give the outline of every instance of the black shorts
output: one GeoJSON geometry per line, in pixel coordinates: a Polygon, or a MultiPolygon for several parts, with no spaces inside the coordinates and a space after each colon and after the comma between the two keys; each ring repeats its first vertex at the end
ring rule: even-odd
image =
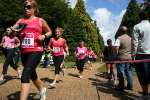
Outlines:
{"type": "Polygon", "coordinates": [[[59,74],[61,70],[61,64],[63,63],[64,59],[64,55],[60,55],[62,56],[53,56],[53,60],[55,68],[55,74],[59,74]]]}

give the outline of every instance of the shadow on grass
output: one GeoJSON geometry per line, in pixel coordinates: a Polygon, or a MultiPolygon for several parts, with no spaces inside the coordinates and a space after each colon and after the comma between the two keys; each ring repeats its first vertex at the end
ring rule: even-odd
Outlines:
{"type": "MultiPolygon", "coordinates": [[[[105,93],[107,95],[108,94],[112,94],[113,97],[119,98],[119,100],[133,100],[133,99],[138,97],[138,96],[131,92],[127,91],[121,92],[122,91],[117,91],[111,86],[113,85],[108,84],[106,81],[98,79],[94,78],[96,79],[92,78],[90,78],[88,79],[92,81],[92,85],[96,86],[96,87],[98,94],[103,93],[105,93]]],[[[103,98],[99,97],[102,99],[105,99],[103,98]]]]}
{"type": "MultiPolygon", "coordinates": [[[[20,100],[20,92],[18,91],[16,92],[11,94],[7,96],[8,100],[20,100]]],[[[36,98],[37,94],[38,93],[30,93],[27,100],[39,100],[41,98],[39,96],[37,97],[36,98]]]]}

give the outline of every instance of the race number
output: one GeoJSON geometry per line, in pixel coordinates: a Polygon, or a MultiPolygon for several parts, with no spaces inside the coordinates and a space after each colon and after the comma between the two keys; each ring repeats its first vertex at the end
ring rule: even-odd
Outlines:
{"type": "Polygon", "coordinates": [[[60,51],[60,47],[53,47],[53,52],[55,53],[59,53],[60,51]]]}
{"type": "Polygon", "coordinates": [[[27,33],[25,37],[23,38],[22,45],[21,44],[22,48],[34,48],[34,33],[27,33]]]}

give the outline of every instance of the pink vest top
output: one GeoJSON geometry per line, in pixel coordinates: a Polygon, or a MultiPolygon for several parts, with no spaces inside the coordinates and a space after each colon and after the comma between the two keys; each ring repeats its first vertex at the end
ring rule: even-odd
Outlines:
{"type": "Polygon", "coordinates": [[[81,47],[77,47],[77,54],[79,55],[77,59],[82,60],[86,58],[87,47],[86,49],[86,47],[82,47],[81,49],[81,47]]]}
{"type": "Polygon", "coordinates": [[[20,35],[21,39],[21,49],[22,53],[37,52],[42,52],[43,50],[43,42],[41,42],[38,40],[38,36],[42,34],[42,26],[40,22],[40,18],[36,17],[36,18],[31,20],[25,19],[20,19],[19,23],[27,24],[25,28],[21,33],[20,35]]]}
{"type": "Polygon", "coordinates": [[[53,50],[53,55],[55,56],[59,56],[64,55],[65,41],[62,37],[60,41],[59,39],[59,41],[54,38],[52,38],[51,41],[51,46],[53,50]]]}
{"type": "Polygon", "coordinates": [[[9,49],[11,49],[15,47],[15,37],[11,38],[7,36],[4,36],[4,42],[3,47],[9,49]]]}

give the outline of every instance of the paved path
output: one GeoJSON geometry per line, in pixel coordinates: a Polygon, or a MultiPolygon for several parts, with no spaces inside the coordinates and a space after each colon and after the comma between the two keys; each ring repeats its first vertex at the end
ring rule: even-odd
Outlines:
{"type": "MultiPolygon", "coordinates": [[[[136,77],[134,79],[134,90],[132,91],[126,91],[125,93],[121,93],[114,90],[111,85],[110,85],[106,83],[107,81],[103,75],[99,73],[97,75],[97,68],[101,66],[99,63],[95,64],[93,70],[85,70],[83,79],[79,79],[78,76],[78,71],[75,69],[67,69],[66,71],[66,75],[61,77],[63,79],[57,85],[57,87],[52,89],[47,89],[47,100],[131,100],[139,95],[138,91],[139,92],[140,91],[139,84],[136,77]]],[[[8,81],[4,84],[0,85],[0,100],[19,100],[20,88],[20,80],[15,78],[16,74],[16,72],[10,68],[9,69],[8,73],[10,76],[8,77],[8,81]]],[[[51,83],[54,76],[54,72],[48,68],[44,69],[45,68],[38,68],[37,72],[38,72],[39,77],[41,78],[44,83],[47,88],[48,86],[48,84],[50,81],[51,83]]],[[[30,93],[29,100],[39,100],[39,96],[37,91],[35,87],[33,85],[30,93]]],[[[2,65],[0,65],[0,73],[2,69],[2,65]]]]}

